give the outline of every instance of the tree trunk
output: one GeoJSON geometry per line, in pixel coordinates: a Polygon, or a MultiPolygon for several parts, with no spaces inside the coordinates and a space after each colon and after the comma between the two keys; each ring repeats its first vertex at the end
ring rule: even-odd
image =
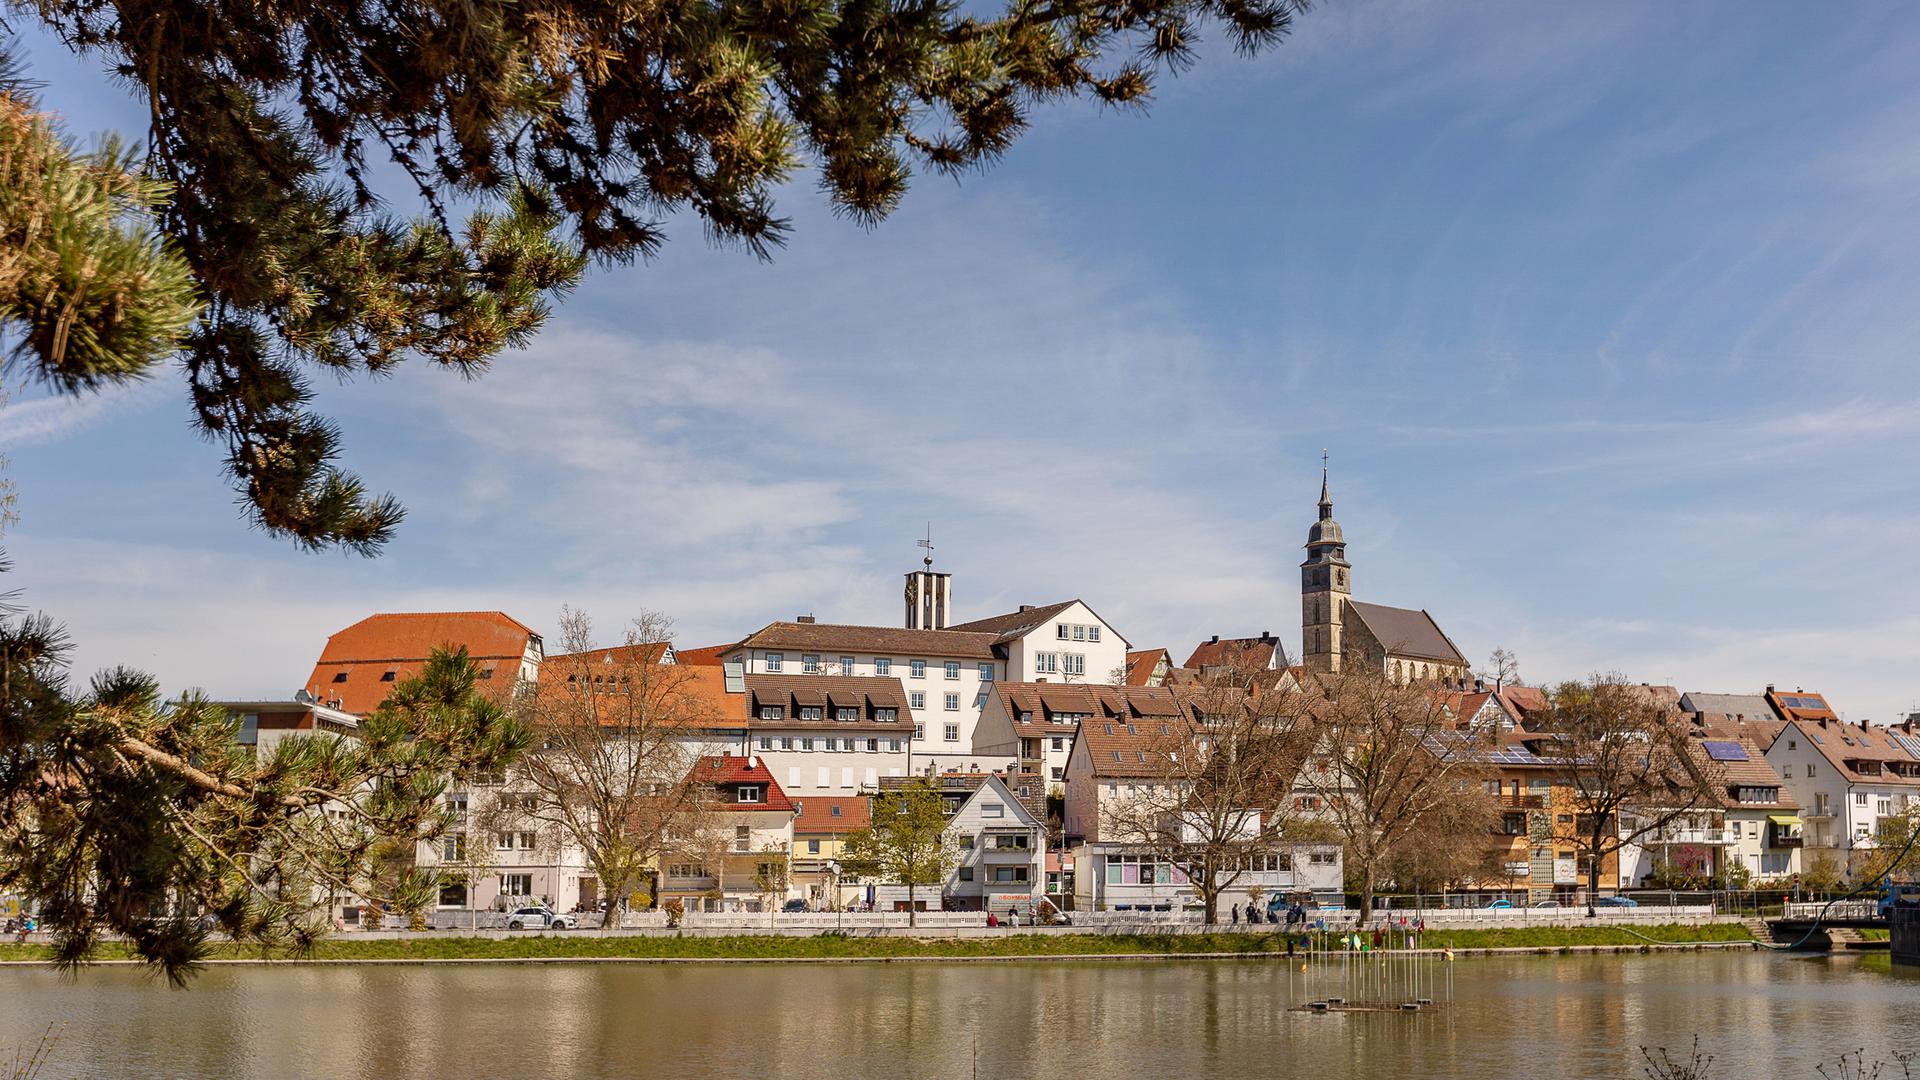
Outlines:
{"type": "Polygon", "coordinates": [[[1596,899],[1603,855],[1604,832],[1597,830],[1594,839],[1588,873],[1588,882],[1587,917],[1597,917],[1596,899]]]}
{"type": "Polygon", "coordinates": [[[916,885],[910,880],[908,885],[909,891],[909,925],[912,929],[917,927],[917,916],[916,885]]]}
{"type": "Polygon", "coordinates": [[[1375,875],[1370,861],[1362,864],[1361,893],[1362,909],[1355,929],[1363,928],[1369,924],[1372,915],[1375,887],[1375,875]]]}

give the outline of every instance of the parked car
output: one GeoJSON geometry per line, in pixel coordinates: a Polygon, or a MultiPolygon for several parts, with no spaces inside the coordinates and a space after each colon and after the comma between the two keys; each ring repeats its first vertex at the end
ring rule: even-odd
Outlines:
{"type": "Polygon", "coordinates": [[[806,900],[799,898],[792,898],[785,902],[782,911],[788,913],[799,913],[806,912],[809,910],[806,900]]]}
{"type": "Polygon", "coordinates": [[[514,930],[535,929],[568,930],[576,928],[579,922],[574,917],[557,913],[545,906],[531,906],[516,909],[509,913],[506,924],[508,928],[514,930]]]}
{"type": "Polygon", "coordinates": [[[1624,896],[1603,897],[1595,901],[1595,907],[1635,908],[1639,906],[1636,900],[1624,896]]]}
{"type": "Polygon", "coordinates": [[[1557,909],[1563,906],[1558,900],[1548,900],[1538,901],[1531,906],[1536,909],[1557,909]]]}
{"type": "Polygon", "coordinates": [[[1487,905],[1487,910],[1500,910],[1511,909],[1513,905],[1510,900],[1502,899],[1497,899],[1487,905]]]}

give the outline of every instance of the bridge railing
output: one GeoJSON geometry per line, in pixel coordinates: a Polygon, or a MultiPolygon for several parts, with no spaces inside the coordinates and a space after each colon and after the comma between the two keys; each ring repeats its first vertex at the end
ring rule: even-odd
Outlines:
{"type": "Polygon", "coordinates": [[[1859,899],[1833,902],[1830,907],[1827,903],[1789,902],[1784,905],[1783,917],[1788,921],[1809,920],[1820,917],[1833,920],[1855,920],[1879,918],[1881,914],[1878,901],[1874,899],[1859,899]]]}

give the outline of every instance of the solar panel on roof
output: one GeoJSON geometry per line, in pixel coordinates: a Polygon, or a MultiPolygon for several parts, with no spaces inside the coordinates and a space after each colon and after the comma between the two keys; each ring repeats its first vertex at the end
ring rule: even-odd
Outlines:
{"type": "Polygon", "coordinates": [[[1717,761],[1749,761],[1750,757],[1744,747],[1739,742],[1706,740],[1701,743],[1710,759],[1717,761]]]}

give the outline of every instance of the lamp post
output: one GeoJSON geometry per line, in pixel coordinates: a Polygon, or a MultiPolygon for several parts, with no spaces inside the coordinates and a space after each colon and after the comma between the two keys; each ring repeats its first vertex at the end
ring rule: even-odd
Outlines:
{"type": "Polygon", "coordinates": [[[836,932],[840,931],[843,927],[843,905],[838,890],[838,879],[840,875],[840,865],[836,857],[828,861],[828,870],[831,881],[831,899],[836,915],[836,932]]]}

